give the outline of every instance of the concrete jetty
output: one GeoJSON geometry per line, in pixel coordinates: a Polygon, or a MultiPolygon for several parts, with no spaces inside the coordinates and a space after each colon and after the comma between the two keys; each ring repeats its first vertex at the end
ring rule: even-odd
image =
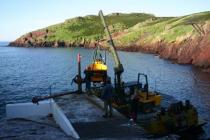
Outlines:
{"type": "Polygon", "coordinates": [[[94,96],[83,94],[78,94],[74,95],[69,95],[61,97],[57,99],[56,100],[57,104],[61,107],[67,117],[81,138],[88,138],[92,139],[97,138],[113,138],[115,139],[124,138],[128,139],[133,138],[141,138],[146,137],[146,133],[141,127],[137,126],[133,126],[129,125],[128,119],[124,117],[124,116],[114,109],[114,113],[113,111],[114,116],[111,118],[103,118],[102,115],[104,114],[103,109],[103,102],[98,98],[94,96]]]}
{"type": "MultiPolygon", "coordinates": [[[[124,116],[114,109],[112,118],[103,118],[102,115],[104,114],[103,107],[103,101],[95,96],[91,95],[83,94],[72,94],[59,97],[49,102],[43,102],[38,105],[30,103],[13,104],[7,106],[7,112],[8,118],[0,120],[0,139],[5,140],[13,139],[18,140],[28,140],[33,139],[37,140],[48,139],[56,140],[58,139],[62,140],[73,139],[151,139],[151,135],[148,134],[141,126],[135,125],[130,125],[129,119],[124,116]],[[41,109],[37,117],[34,109],[41,109]],[[53,115],[47,115],[48,113],[53,115]],[[17,112],[14,114],[12,113],[17,112]]],[[[157,139],[177,139],[177,137],[172,135],[159,138],[157,139]]]]}

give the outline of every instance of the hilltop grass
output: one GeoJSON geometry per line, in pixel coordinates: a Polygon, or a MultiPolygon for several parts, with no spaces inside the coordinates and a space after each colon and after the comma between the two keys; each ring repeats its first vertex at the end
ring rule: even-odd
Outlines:
{"type": "MultiPolygon", "coordinates": [[[[60,40],[65,41],[80,40],[84,39],[95,40],[99,37],[103,37],[104,36],[104,32],[102,24],[99,16],[90,15],[90,16],[81,17],[77,17],[72,19],[67,20],[63,23],[51,26],[47,28],[50,32],[46,39],[47,41],[51,41],[60,40]]],[[[155,17],[154,16],[150,14],[132,13],[130,14],[114,14],[106,16],[106,20],[109,26],[110,24],[113,29],[112,33],[113,32],[120,31],[131,27],[140,22],[142,22],[153,17],[155,17]]]]}
{"type": "MultiPolygon", "coordinates": [[[[120,32],[124,33],[117,36],[114,40],[118,46],[129,46],[136,43],[143,43],[148,44],[153,42],[154,43],[158,41],[163,40],[170,43],[175,41],[184,39],[191,36],[197,36],[198,34],[192,27],[191,23],[205,24],[207,21],[210,22],[210,11],[206,12],[197,13],[180,17],[156,17],[152,14],[136,13],[125,14],[121,13],[116,13],[105,16],[105,18],[111,32],[112,33],[116,32],[120,32]]],[[[45,35],[40,36],[34,39],[44,41],[61,41],[70,42],[79,41],[79,42],[84,40],[89,41],[93,40],[95,41],[99,38],[105,38],[105,34],[104,29],[102,25],[100,17],[95,15],[88,15],[88,16],[69,19],[62,23],[50,26],[45,28],[38,31],[43,31],[47,30],[50,32],[45,35]]]]}
{"type": "Polygon", "coordinates": [[[137,24],[129,29],[128,33],[119,38],[118,37],[117,43],[120,45],[124,44],[125,46],[138,41],[138,40],[142,40],[145,44],[146,43],[156,42],[160,40],[164,40],[167,42],[171,42],[175,41],[180,38],[185,38],[189,36],[195,35],[199,34],[193,29],[193,27],[189,24],[193,22],[203,24],[207,21],[210,20],[210,12],[201,12],[203,13],[198,13],[186,16],[180,17],[157,18],[154,20],[148,20],[137,24]]]}

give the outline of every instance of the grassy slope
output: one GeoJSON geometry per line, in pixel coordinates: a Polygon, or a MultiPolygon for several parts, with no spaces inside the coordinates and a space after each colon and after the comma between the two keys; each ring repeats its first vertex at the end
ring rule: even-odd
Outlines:
{"type": "MultiPolygon", "coordinates": [[[[137,45],[148,44],[152,42],[156,42],[160,40],[164,40],[166,42],[172,42],[182,40],[188,37],[193,37],[199,34],[194,30],[192,26],[187,23],[192,22],[206,23],[208,21],[210,24],[210,11],[179,17],[156,17],[150,14],[137,13],[123,14],[113,14],[106,16],[106,20],[112,32],[116,32],[120,31],[124,32],[114,40],[120,46],[128,46],[136,43],[137,45]]],[[[35,39],[43,41],[62,41],[71,42],[76,40],[81,42],[83,39],[90,40],[96,40],[99,36],[100,38],[104,37],[104,33],[100,18],[99,16],[93,15],[82,17],[78,17],[71,19],[69,19],[62,23],[50,26],[45,28],[38,31],[45,31],[47,28],[49,32],[47,35],[42,35],[35,39]]]]}
{"type": "Polygon", "coordinates": [[[128,33],[127,33],[123,36],[117,39],[118,46],[119,45],[128,45],[137,41],[140,40],[142,44],[145,43],[155,42],[159,40],[164,40],[167,42],[172,42],[180,40],[190,36],[195,36],[198,34],[197,33],[190,24],[187,23],[192,22],[197,22],[201,23],[210,22],[210,12],[201,12],[203,13],[199,13],[181,17],[177,17],[171,18],[172,17],[164,18],[156,18],[156,20],[149,20],[139,23],[133,27],[129,28],[128,33]]]}
{"type": "MultiPolygon", "coordinates": [[[[63,23],[62,23],[48,27],[46,28],[48,29],[50,33],[47,37],[46,40],[51,41],[57,40],[68,41],[85,38],[88,39],[95,39],[98,37],[102,37],[104,34],[103,28],[99,16],[90,15],[92,16],[78,17],[67,20],[63,23]]],[[[140,22],[142,22],[155,16],[148,14],[132,13],[130,14],[125,14],[115,15],[113,14],[106,17],[107,21],[108,24],[114,26],[115,31],[125,30],[123,29],[129,28],[140,22]]]]}

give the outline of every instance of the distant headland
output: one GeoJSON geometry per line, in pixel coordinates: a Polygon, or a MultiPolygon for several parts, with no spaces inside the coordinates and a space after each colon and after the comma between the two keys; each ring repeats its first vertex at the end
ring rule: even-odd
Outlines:
{"type": "MultiPolygon", "coordinates": [[[[139,13],[132,13],[128,14],[122,13],[115,13],[105,16],[118,50],[129,51],[138,51],[158,54],[162,58],[169,59],[181,64],[192,64],[203,68],[207,71],[210,71],[210,11],[178,17],[157,17],[151,14],[139,13]]],[[[95,15],[89,15],[84,17],[77,17],[69,19],[62,23],[54,25],[38,30],[27,33],[9,44],[10,46],[27,47],[73,47],[77,46],[89,48],[94,48],[99,39],[100,43],[103,47],[107,47],[107,41],[99,16],[95,15]]]]}

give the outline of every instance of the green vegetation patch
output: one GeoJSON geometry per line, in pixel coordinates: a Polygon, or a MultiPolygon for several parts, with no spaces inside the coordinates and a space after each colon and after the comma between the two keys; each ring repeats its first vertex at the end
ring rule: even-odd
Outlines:
{"type": "MultiPolygon", "coordinates": [[[[104,30],[99,16],[91,15],[83,17],[78,17],[71,19],[66,20],[64,23],[62,23],[48,27],[50,34],[47,36],[46,40],[51,41],[57,40],[68,41],[86,39],[95,40],[99,37],[103,37],[104,35],[104,30]]],[[[142,22],[150,18],[154,17],[154,16],[150,14],[136,13],[126,14],[122,14],[114,13],[116,14],[109,15],[105,17],[108,25],[112,32],[122,31],[123,30],[131,27],[140,22],[142,22]]]]}
{"type": "MultiPolygon", "coordinates": [[[[105,16],[105,19],[108,25],[111,33],[122,31],[125,33],[117,37],[116,41],[117,45],[126,46],[138,42],[139,40],[145,43],[155,42],[160,40],[164,40],[168,42],[176,41],[177,39],[181,39],[186,37],[190,35],[197,35],[192,26],[191,23],[197,23],[201,25],[210,20],[210,12],[201,12],[203,13],[198,13],[190,15],[179,17],[155,17],[154,15],[141,13],[133,13],[127,14],[119,13],[115,13],[105,16]]],[[[99,38],[103,38],[105,35],[104,29],[102,25],[100,17],[95,15],[89,15],[84,17],[78,17],[66,20],[65,22],[47,27],[48,28],[41,29],[42,32],[48,30],[47,36],[46,34],[35,39],[41,41],[43,40],[52,41],[63,41],[72,42],[70,41],[96,40],[99,38]]]]}
{"type": "Polygon", "coordinates": [[[185,16],[181,17],[166,17],[164,18],[158,17],[141,22],[132,27],[128,29],[128,33],[120,38],[118,39],[118,43],[128,45],[132,42],[134,42],[140,40],[144,42],[145,43],[155,42],[159,40],[166,40],[164,41],[169,42],[176,41],[178,37],[179,38],[184,38],[188,36],[193,34],[197,34],[190,23],[196,23],[201,24],[210,19],[210,12],[201,12],[203,13],[199,13],[185,16]]]}

